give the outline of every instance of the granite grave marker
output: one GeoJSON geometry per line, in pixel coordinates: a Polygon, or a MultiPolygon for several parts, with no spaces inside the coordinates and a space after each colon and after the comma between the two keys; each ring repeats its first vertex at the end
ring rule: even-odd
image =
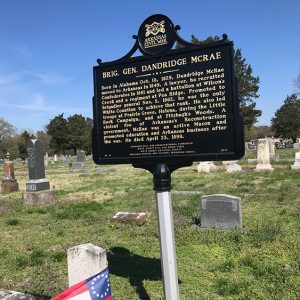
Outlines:
{"type": "Polygon", "coordinates": [[[28,164],[29,180],[26,184],[26,191],[38,191],[51,189],[50,188],[49,180],[45,179],[45,171],[44,160],[43,155],[44,157],[43,147],[42,143],[38,140],[30,140],[27,144],[28,164]]]}
{"type": "Polygon", "coordinates": [[[83,150],[77,150],[77,154],[76,152],[77,158],[76,156],[77,162],[81,162],[84,163],[86,158],[85,153],[83,150]]]}
{"type": "Polygon", "coordinates": [[[241,199],[238,197],[222,194],[215,194],[211,195],[207,195],[201,196],[201,227],[204,228],[232,229],[241,228],[242,226],[242,220],[241,199]]]}
{"type": "Polygon", "coordinates": [[[29,140],[27,144],[28,164],[29,179],[26,185],[26,191],[23,195],[23,199],[25,204],[31,204],[35,205],[44,204],[50,204],[53,200],[53,192],[50,188],[50,183],[45,177],[44,155],[44,151],[42,143],[36,139],[32,139],[34,140],[29,140]]]}
{"type": "Polygon", "coordinates": [[[77,150],[76,155],[76,162],[73,162],[69,163],[69,166],[71,170],[74,169],[83,169],[85,160],[85,152],[82,150],[77,150]]]}

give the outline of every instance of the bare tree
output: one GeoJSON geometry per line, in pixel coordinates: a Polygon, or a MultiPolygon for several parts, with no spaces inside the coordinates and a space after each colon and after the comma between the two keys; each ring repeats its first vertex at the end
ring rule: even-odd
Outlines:
{"type": "Polygon", "coordinates": [[[0,143],[1,143],[5,140],[12,136],[16,133],[16,128],[12,125],[6,121],[2,118],[0,116],[0,143]]]}

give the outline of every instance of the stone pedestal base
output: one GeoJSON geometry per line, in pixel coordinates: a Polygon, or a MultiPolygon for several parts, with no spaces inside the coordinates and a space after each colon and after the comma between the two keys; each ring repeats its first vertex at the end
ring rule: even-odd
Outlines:
{"type": "Polygon", "coordinates": [[[7,193],[14,192],[18,191],[18,184],[16,180],[17,179],[4,179],[3,181],[2,179],[1,190],[2,192],[7,193]]]}
{"type": "Polygon", "coordinates": [[[45,191],[31,192],[27,192],[23,193],[23,202],[25,205],[36,206],[50,205],[50,204],[54,203],[54,198],[53,191],[51,190],[43,190],[45,191]]]}
{"type": "Polygon", "coordinates": [[[272,166],[270,165],[272,164],[257,164],[255,170],[256,171],[272,171],[274,170],[272,166]]]}
{"type": "Polygon", "coordinates": [[[37,179],[33,180],[29,180],[26,184],[26,192],[33,192],[49,190],[50,188],[50,184],[48,180],[46,179],[37,179]]]}

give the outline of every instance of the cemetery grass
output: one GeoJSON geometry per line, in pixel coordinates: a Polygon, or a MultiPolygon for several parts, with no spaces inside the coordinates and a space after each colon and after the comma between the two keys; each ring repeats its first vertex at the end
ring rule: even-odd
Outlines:
{"type": "MultiPolygon", "coordinates": [[[[253,172],[255,165],[247,165],[247,158],[253,158],[251,152],[239,162],[245,172],[234,174],[225,174],[223,165],[218,164],[218,171],[210,174],[196,173],[196,165],[175,171],[172,175],[172,196],[180,295],[180,299],[250,299],[300,299],[300,173],[289,169],[294,160],[294,150],[280,150],[281,161],[271,163],[275,170],[271,173],[253,172]],[[200,196],[209,194],[229,194],[242,198],[243,231],[201,230],[199,226],[201,217],[199,202],[200,196]],[[185,195],[183,191],[194,191],[185,195]]],[[[56,197],[56,203],[48,207],[24,207],[21,200],[27,178],[26,166],[16,165],[16,175],[21,191],[9,194],[1,194],[0,209],[0,288],[53,296],[67,287],[67,249],[75,245],[89,242],[107,249],[113,296],[115,300],[156,299],[163,299],[163,291],[161,275],[159,242],[157,228],[156,207],[151,174],[141,169],[135,169],[129,165],[115,166],[117,172],[103,172],[96,176],[93,171],[94,166],[90,162],[88,177],[81,177],[79,172],[70,173],[65,165],[58,163],[47,168],[46,173],[56,197]],[[150,212],[150,219],[142,226],[127,224],[110,225],[110,219],[117,211],[150,212]]]]}

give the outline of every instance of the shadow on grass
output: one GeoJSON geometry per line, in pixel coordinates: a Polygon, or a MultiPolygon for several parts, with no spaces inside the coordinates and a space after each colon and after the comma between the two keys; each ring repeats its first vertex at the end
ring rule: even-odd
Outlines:
{"type": "Polygon", "coordinates": [[[111,274],[121,277],[127,278],[136,291],[139,296],[141,300],[151,300],[147,292],[144,287],[143,280],[150,280],[157,281],[162,280],[161,271],[161,266],[160,259],[152,258],[145,257],[137,255],[131,252],[127,249],[122,247],[112,247],[108,253],[109,270],[111,274]]]}

